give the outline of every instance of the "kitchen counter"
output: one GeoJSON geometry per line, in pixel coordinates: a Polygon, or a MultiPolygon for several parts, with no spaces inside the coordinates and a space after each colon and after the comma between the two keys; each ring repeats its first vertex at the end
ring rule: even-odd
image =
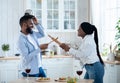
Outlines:
{"type": "Polygon", "coordinates": [[[119,65],[120,65],[120,61],[116,60],[115,61],[111,61],[107,60],[107,57],[102,57],[103,61],[108,64],[119,65]]]}
{"type": "Polygon", "coordinates": [[[120,61],[114,60],[116,61],[110,61],[106,60],[103,62],[110,64],[116,65],[120,65],[120,61]]]}
{"type": "MultiPolygon", "coordinates": [[[[67,56],[69,55],[65,56],[67,55],[60,55],[48,56],[44,55],[42,56],[44,60],[45,59],[56,58],[72,58],[72,56],[67,56]]],[[[11,56],[9,57],[0,57],[0,60],[20,60],[20,56],[11,56]]],[[[105,63],[111,64],[120,65],[120,61],[109,61],[105,58],[103,59],[105,63]]]]}
{"type": "MultiPolygon", "coordinates": [[[[72,58],[72,56],[59,55],[52,56],[48,56],[44,55],[43,56],[42,55],[43,59],[52,58],[72,58]]],[[[0,60],[20,60],[20,56],[13,56],[7,57],[9,56],[5,57],[0,57],[0,60]]]]}

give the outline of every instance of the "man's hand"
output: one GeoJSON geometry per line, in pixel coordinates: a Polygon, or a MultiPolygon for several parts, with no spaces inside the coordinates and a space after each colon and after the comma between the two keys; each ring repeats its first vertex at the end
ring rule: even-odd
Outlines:
{"type": "Polygon", "coordinates": [[[42,49],[47,49],[48,47],[48,43],[46,44],[42,44],[39,46],[41,50],[42,49]]]}
{"type": "Polygon", "coordinates": [[[70,47],[64,43],[63,43],[59,45],[61,46],[60,47],[66,51],[69,51],[70,47]]]}
{"type": "Polygon", "coordinates": [[[37,18],[35,17],[31,19],[34,21],[32,22],[36,25],[39,24],[37,18]]]}

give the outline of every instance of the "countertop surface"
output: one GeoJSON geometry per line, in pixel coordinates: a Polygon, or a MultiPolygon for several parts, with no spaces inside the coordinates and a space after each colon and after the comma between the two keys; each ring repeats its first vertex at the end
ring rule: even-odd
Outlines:
{"type": "MultiPolygon", "coordinates": [[[[61,55],[49,56],[43,55],[43,57],[42,55],[43,59],[52,58],[72,58],[72,56],[67,56],[69,55],[65,56],[67,55],[61,55]]],[[[4,57],[2,56],[1,55],[0,60],[20,60],[20,57],[22,56],[8,56],[4,57]]]]}
{"type": "MultiPolygon", "coordinates": [[[[66,55],[68,56],[65,55],[61,55],[49,56],[44,55],[42,56],[44,60],[45,59],[56,58],[74,58],[71,56],[66,55]]],[[[20,56],[8,56],[10,57],[6,56],[8,57],[0,57],[0,60],[20,60],[20,56]]],[[[111,64],[120,65],[120,61],[114,60],[116,61],[110,61],[105,58],[103,59],[105,63],[111,64]]]]}

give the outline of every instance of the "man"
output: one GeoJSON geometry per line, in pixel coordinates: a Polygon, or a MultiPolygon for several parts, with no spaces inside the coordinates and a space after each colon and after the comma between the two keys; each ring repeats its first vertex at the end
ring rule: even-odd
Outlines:
{"type": "Polygon", "coordinates": [[[27,74],[25,70],[25,69],[29,69],[27,68],[29,67],[31,71],[29,72],[29,76],[32,77],[46,77],[46,75],[43,69],[42,68],[42,60],[41,49],[46,49],[48,46],[48,44],[45,44],[39,45],[38,40],[38,38],[44,37],[45,34],[44,33],[43,28],[38,22],[36,18],[32,15],[23,15],[25,16],[21,17],[19,22],[21,27],[21,33],[19,37],[18,44],[19,50],[20,48],[21,56],[21,62],[22,70],[22,74],[25,78],[27,75],[27,74]],[[39,32],[36,32],[32,30],[33,26],[34,24],[37,27],[38,31],[39,32]]]}

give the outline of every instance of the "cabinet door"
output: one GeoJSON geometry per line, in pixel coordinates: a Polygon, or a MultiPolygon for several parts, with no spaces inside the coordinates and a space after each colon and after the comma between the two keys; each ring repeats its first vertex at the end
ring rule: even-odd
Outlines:
{"type": "Polygon", "coordinates": [[[59,30],[59,22],[60,24],[59,20],[60,16],[59,18],[59,0],[47,0],[47,29],[50,30],[59,30]]]}
{"type": "Polygon", "coordinates": [[[76,5],[77,5],[76,2],[78,1],[74,0],[63,0],[63,5],[64,9],[63,7],[64,11],[63,9],[64,13],[63,11],[64,18],[63,16],[64,20],[64,30],[75,30],[76,24],[75,25],[76,21],[75,18],[76,20],[76,12],[77,14],[76,9],[77,9],[76,5]]]}
{"type": "Polygon", "coordinates": [[[44,59],[43,62],[44,67],[47,69],[47,76],[51,78],[55,78],[64,77],[73,76],[73,73],[72,64],[73,66],[72,62],[72,58],[55,58],[57,59],[53,58],[55,59],[44,59]]]}
{"type": "Polygon", "coordinates": [[[117,65],[109,64],[105,64],[105,69],[104,82],[107,83],[117,83],[117,77],[118,79],[117,74],[118,74],[117,71],[117,65]]]}
{"type": "Polygon", "coordinates": [[[5,71],[5,75],[7,82],[17,79],[18,79],[18,72],[17,67],[14,67],[10,68],[3,70],[5,71]]]}
{"type": "Polygon", "coordinates": [[[14,80],[18,78],[18,75],[16,69],[12,68],[7,68],[9,69],[4,68],[0,70],[1,73],[0,74],[1,82],[6,83],[10,81],[14,80]]]}
{"type": "Polygon", "coordinates": [[[117,77],[116,75],[117,79],[117,83],[120,83],[120,65],[116,65],[117,73],[117,77]]]}
{"type": "Polygon", "coordinates": [[[59,32],[64,31],[69,31],[67,30],[75,31],[77,23],[77,0],[26,0],[28,1],[27,5],[27,9],[28,8],[32,9],[34,13],[33,14],[40,20],[40,24],[41,22],[44,28],[45,26],[45,30],[49,32],[50,31],[61,31],[59,32]],[[28,7],[29,6],[31,7],[28,7]]]}
{"type": "Polygon", "coordinates": [[[10,61],[2,60],[4,61],[0,62],[0,77],[1,83],[6,83],[13,80],[18,78],[18,65],[17,61],[10,61]]]}

